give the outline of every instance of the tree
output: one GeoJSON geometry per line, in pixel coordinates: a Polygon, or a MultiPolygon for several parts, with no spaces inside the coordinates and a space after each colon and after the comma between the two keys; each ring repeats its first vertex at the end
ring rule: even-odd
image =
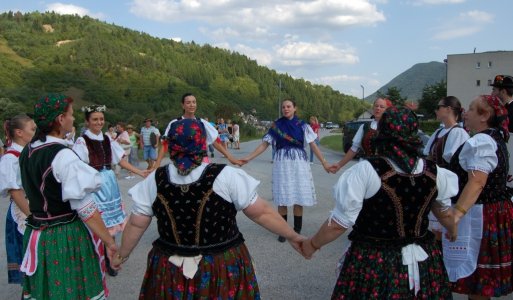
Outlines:
{"type": "Polygon", "coordinates": [[[440,99],[446,97],[447,93],[447,88],[446,81],[443,80],[439,82],[432,85],[426,85],[423,89],[422,97],[419,101],[419,112],[423,113],[427,118],[435,118],[435,113],[434,113],[440,99]]]}
{"type": "Polygon", "coordinates": [[[405,102],[406,102],[407,98],[402,96],[401,93],[401,89],[398,88],[394,86],[390,87],[389,87],[386,94],[384,94],[380,91],[377,92],[378,98],[386,98],[390,100],[395,106],[404,106],[405,102]]]}

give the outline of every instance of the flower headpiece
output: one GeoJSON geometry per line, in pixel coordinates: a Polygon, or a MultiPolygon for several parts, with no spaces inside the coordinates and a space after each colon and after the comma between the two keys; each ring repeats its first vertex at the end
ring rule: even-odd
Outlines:
{"type": "Polygon", "coordinates": [[[104,112],[106,111],[106,107],[105,105],[101,105],[93,104],[91,105],[83,106],[81,109],[81,111],[86,113],[99,112],[104,112]]]}

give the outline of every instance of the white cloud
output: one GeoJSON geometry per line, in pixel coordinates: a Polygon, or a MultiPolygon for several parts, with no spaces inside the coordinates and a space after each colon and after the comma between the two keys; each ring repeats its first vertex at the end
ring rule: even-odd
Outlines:
{"type": "Polygon", "coordinates": [[[448,40],[470,36],[482,31],[487,24],[493,22],[495,15],[482,11],[473,10],[475,11],[470,11],[461,13],[456,19],[441,26],[435,29],[438,32],[433,35],[433,39],[438,40],[448,40]]]}
{"type": "Polygon", "coordinates": [[[88,9],[78,6],[71,4],[66,4],[57,2],[55,3],[51,3],[47,5],[46,10],[47,11],[53,11],[59,14],[68,15],[75,15],[84,16],[86,15],[94,18],[103,19],[105,18],[104,14],[100,13],[91,13],[88,9]]]}
{"type": "Polygon", "coordinates": [[[424,4],[431,5],[435,5],[454,4],[458,4],[466,2],[466,0],[416,0],[412,2],[414,3],[412,4],[420,5],[424,4]]]}
{"type": "Polygon", "coordinates": [[[340,49],[330,44],[318,42],[314,43],[302,42],[291,42],[274,48],[276,50],[277,58],[276,64],[280,64],[286,66],[299,66],[325,64],[352,64],[356,63],[360,60],[353,49],[340,49]]]}

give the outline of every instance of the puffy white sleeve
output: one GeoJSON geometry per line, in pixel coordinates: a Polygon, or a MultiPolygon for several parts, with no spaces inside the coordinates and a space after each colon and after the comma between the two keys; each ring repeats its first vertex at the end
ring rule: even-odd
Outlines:
{"type": "Polygon", "coordinates": [[[443,158],[446,162],[450,162],[451,159],[460,146],[466,142],[470,137],[466,131],[462,128],[457,127],[459,128],[454,128],[447,134],[449,134],[446,141],[444,149],[443,158]]]}
{"type": "Polygon", "coordinates": [[[132,197],[133,202],[132,209],[132,213],[139,215],[143,215],[153,217],[153,211],[152,206],[157,196],[157,189],[155,177],[155,170],[144,179],[144,180],[139,182],[133,187],[128,190],[128,194],[132,197]]]}
{"type": "Polygon", "coordinates": [[[362,208],[364,199],[370,198],[377,193],[381,185],[381,181],[371,164],[367,161],[363,160],[345,171],[340,177],[334,187],[335,208],[331,211],[331,215],[329,219],[334,221],[345,228],[349,228],[354,225],[357,218],[362,208]]]}
{"type": "Polygon", "coordinates": [[[78,137],[80,138],[77,138],[75,143],[72,148],[74,152],[78,155],[81,160],[87,164],[89,164],[89,155],[87,146],[85,141],[83,137],[78,137]]]}
{"type": "Polygon", "coordinates": [[[266,133],[262,139],[263,142],[266,142],[271,145],[274,143],[274,138],[268,133],[266,133]]]}
{"type": "Polygon", "coordinates": [[[306,143],[309,144],[317,139],[317,134],[315,133],[310,125],[305,123],[305,124],[303,127],[304,134],[306,143]]]}
{"type": "Polygon", "coordinates": [[[438,193],[437,194],[436,201],[444,208],[449,208],[451,205],[451,197],[455,197],[459,190],[458,183],[458,178],[456,174],[451,171],[447,169],[443,168],[437,166],[437,174],[436,181],[438,193]]]}
{"type": "Polygon", "coordinates": [[[459,162],[461,167],[468,172],[474,170],[480,171],[489,174],[495,169],[498,163],[498,159],[496,155],[497,145],[494,139],[487,134],[479,133],[466,141],[459,155],[459,162]]]}
{"type": "Polygon", "coordinates": [[[218,137],[219,134],[216,128],[209,122],[203,119],[201,119],[201,121],[206,129],[207,145],[210,145],[214,143],[218,137]]]}
{"type": "Polygon", "coordinates": [[[435,138],[440,130],[443,130],[440,128],[438,128],[430,137],[426,145],[423,150],[423,155],[427,156],[431,153],[429,153],[435,138]]]}
{"type": "Polygon", "coordinates": [[[227,201],[233,203],[238,211],[243,210],[255,202],[258,196],[257,189],[260,183],[261,182],[247,174],[244,170],[236,168],[227,165],[220,173],[215,180],[213,186],[213,191],[227,201]]]}
{"type": "Polygon", "coordinates": [[[22,189],[21,177],[20,173],[19,162],[18,158],[14,155],[10,154],[6,154],[0,158],[0,195],[3,197],[9,197],[9,190],[17,190],[22,189]]]}
{"type": "Polygon", "coordinates": [[[361,144],[363,139],[364,129],[364,125],[362,124],[359,128],[354,137],[353,137],[351,149],[354,152],[358,152],[361,147],[361,144]]]}
{"type": "Polygon", "coordinates": [[[123,149],[120,144],[116,141],[111,140],[110,145],[111,145],[112,161],[111,163],[114,164],[118,164],[125,154],[124,150],[123,149]]]}
{"type": "Polygon", "coordinates": [[[80,210],[81,208],[89,206],[94,200],[91,194],[99,189],[102,182],[99,172],[82,161],[74,152],[69,149],[64,149],[59,151],[52,162],[52,171],[55,178],[62,185],[62,197],[64,202],[68,201],[73,209],[80,210]]]}

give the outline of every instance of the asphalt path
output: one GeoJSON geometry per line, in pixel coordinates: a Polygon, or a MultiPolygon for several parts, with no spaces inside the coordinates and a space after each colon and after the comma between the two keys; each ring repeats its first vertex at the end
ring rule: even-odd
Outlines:
{"type": "MultiPolygon", "coordinates": [[[[243,234],[254,262],[262,299],[330,299],[337,276],[337,262],[348,245],[347,234],[325,246],[310,260],[306,260],[291,248],[288,243],[279,243],[275,235],[249,220],[243,213],[239,213],[237,218],[240,230],[243,234]]],[[[108,299],[137,299],[146,266],[147,254],[151,247],[151,242],[157,238],[156,221],[152,223],[117,276],[107,278],[111,295],[108,299]]],[[[351,162],[335,175],[326,173],[316,157],[311,167],[317,196],[317,206],[304,208],[303,227],[302,234],[309,236],[314,234],[327,218],[333,206],[332,189],[341,173],[356,162],[351,162]]],[[[271,146],[267,150],[248,164],[242,167],[246,172],[260,181],[259,195],[272,203],[272,178],[271,146]]],[[[20,299],[21,287],[17,285],[7,284],[5,241],[3,236],[0,240],[0,283],[4,288],[0,289],[0,299],[20,299]]],[[[126,173],[123,169],[118,180],[127,211],[131,210],[132,200],[127,194],[128,189],[143,179],[125,179],[126,173]]],[[[260,140],[241,143],[241,150],[229,149],[235,157],[244,157],[256,148],[260,140]]],[[[5,217],[8,207],[9,201],[3,197],[0,202],[0,232],[5,232],[5,217]]],[[[341,159],[342,154],[320,147],[328,162],[333,163],[341,159]]],[[[213,162],[220,163],[229,163],[216,152],[213,162]]],[[[289,209],[289,223],[292,227],[293,218],[289,209]]],[[[454,293],[455,299],[467,299],[454,293]]],[[[331,134],[322,130],[321,135],[331,134]]],[[[141,163],[139,167],[145,167],[145,163],[141,163]]],[[[498,299],[510,299],[505,296],[498,299]]]]}

